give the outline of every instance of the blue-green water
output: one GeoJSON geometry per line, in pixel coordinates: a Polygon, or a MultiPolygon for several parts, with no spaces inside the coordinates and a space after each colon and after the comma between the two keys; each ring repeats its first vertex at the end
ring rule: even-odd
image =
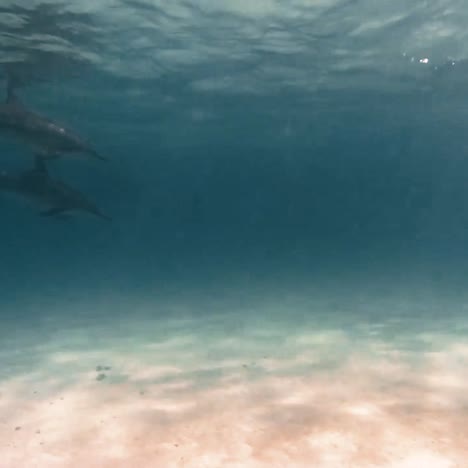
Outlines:
{"type": "MultiPolygon", "coordinates": [[[[113,219],[110,223],[84,214],[44,219],[35,208],[0,193],[0,467],[318,467],[322,468],[413,467],[446,468],[466,466],[468,349],[467,344],[468,218],[467,93],[467,7],[459,0],[414,1],[320,0],[193,1],[111,0],[69,2],[4,0],[0,6],[0,64],[6,97],[7,76],[18,78],[17,94],[26,107],[65,124],[91,142],[107,163],[76,153],[46,162],[51,176],[79,189],[113,219]]],[[[21,171],[32,167],[34,149],[0,129],[0,171],[21,171]]]]}

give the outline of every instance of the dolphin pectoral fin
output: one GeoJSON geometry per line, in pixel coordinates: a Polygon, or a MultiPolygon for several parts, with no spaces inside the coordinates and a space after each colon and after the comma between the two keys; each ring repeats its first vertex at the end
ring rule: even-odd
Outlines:
{"type": "Polygon", "coordinates": [[[102,219],[108,222],[112,222],[112,218],[111,217],[106,215],[102,213],[101,212],[98,216],[102,219]]]}
{"type": "Polygon", "coordinates": [[[49,217],[56,216],[62,214],[66,211],[66,208],[62,207],[54,207],[48,210],[42,211],[41,210],[40,215],[43,217],[49,217]]]}
{"type": "Polygon", "coordinates": [[[101,212],[99,209],[95,208],[90,210],[89,211],[89,212],[100,218],[109,222],[112,222],[112,218],[101,212]]]}
{"type": "Polygon", "coordinates": [[[34,152],[34,156],[39,158],[43,160],[47,160],[58,159],[61,155],[59,152],[42,148],[36,148],[34,152]]]}
{"type": "Polygon", "coordinates": [[[101,155],[96,151],[93,149],[92,149],[88,151],[89,155],[91,155],[93,158],[108,162],[109,160],[108,158],[101,155]]]}

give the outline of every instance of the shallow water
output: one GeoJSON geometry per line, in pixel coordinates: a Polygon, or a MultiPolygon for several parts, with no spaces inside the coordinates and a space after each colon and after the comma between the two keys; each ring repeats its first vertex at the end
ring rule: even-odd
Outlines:
{"type": "MultiPolygon", "coordinates": [[[[105,163],[78,154],[47,162],[50,175],[79,189],[114,220],[110,224],[81,214],[45,220],[31,207],[0,196],[0,468],[61,467],[175,467],[460,468],[468,461],[468,265],[466,255],[468,235],[466,132],[467,9],[461,0],[405,1],[325,0],[190,1],[112,0],[70,2],[5,0],[0,7],[0,63],[22,80],[17,92],[23,104],[75,130],[111,161],[105,163]]],[[[32,165],[32,150],[0,130],[1,170],[24,171],[32,165]]]]}

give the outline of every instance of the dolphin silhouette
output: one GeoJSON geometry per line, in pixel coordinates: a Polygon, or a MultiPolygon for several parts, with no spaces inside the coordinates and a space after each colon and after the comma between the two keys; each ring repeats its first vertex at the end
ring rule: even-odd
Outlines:
{"type": "Polygon", "coordinates": [[[73,188],[61,181],[51,178],[47,169],[46,164],[43,158],[36,155],[33,169],[23,171],[15,175],[11,175],[4,171],[0,173],[0,190],[17,194],[47,207],[45,211],[40,212],[41,216],[47,217],[60,215],[74,211],[81,211],[90,213],[110,222],[111,218],[102,213],[96,205],[85,197],[81,192],[73,188]]]}
{"type": "Polygon", "coordinates": [[[0,131],[8,132],[33,145],[35,152],[45,158],[55,158],[67,153],[73,153],[80,152],[101,160],[108,160],[96,152],[96,150],[86,141],[76,134],[59,123],[49,119],[29,109],[20,101],[15,92],[15,83],[10,75],[7,80],[7,94],[6,101],[0,104],[0,131]]]}

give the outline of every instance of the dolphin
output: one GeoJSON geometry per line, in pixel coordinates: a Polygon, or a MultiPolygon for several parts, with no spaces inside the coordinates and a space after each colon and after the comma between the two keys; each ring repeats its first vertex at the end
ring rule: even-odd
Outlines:
{"type": "Polygon", "coordinates": [[[16,194],[40,204],[46,207],[45,211],[40,212],[41,216],[49,217],[56,216],[75,211],[81,211],[90,213],[93,215],[111,222],[111,218],[102,213],[95,204],[86,198],[81,192],[58,180],[51,178],[47,169],[46,164],[43,158],[36,155],[33,169],[23,171],[15,175],[11,175],[4,171],[0,172],[0,190],[16,194]]]}
{"type": "Polygon", "coordinates": [[[59,123],[49,119],[27,108],[16,95],[12,79],[8,77],[7,86],[7,96],[5,101],[0,104],[0,131],[8,132],[33,145],[35,152],[41,155],[45,158],[56,158],[66,153],[82,152],[100,160],[108,160],[96,152],[96,150],[86,141],[59,123]]]}

